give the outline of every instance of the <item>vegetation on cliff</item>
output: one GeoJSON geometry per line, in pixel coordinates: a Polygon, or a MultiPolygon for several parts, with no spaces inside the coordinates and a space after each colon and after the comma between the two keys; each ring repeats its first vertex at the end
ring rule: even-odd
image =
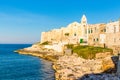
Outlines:
{"type": "Polygon", "coordinates": [[[67,46],[66,44],[67,48],[71,48],[73,51],[73,53],[77,53],[80,57],[87,59],[94,59],[97,53],[101,53],[110,52],[112,53],[113,52],[112,49],[99,47],[89,46],[85,46],[79,45],[75,46],[71,44],[68,45],[67,46]]]}
{"type": "Polygon", "coordinates": [[[42,45],[48,45],[49,43],[50,42],[46,41],[42,43],[40,44],[42,45]]]}

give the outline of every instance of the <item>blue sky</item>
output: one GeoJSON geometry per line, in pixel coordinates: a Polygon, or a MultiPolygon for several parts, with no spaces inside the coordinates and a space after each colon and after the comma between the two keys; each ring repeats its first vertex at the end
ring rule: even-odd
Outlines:
{"type": "Polygon", "coordinates": [[[82,15],[85,14],[88,20],[89,25],[90,24],[101,23],[106,23],[110,21],[110,20],[115,21],[119,19],[120,17],[120,0],[0,0],[0,43],[34,43],[40,41],[40,34],[42,31],[46,31],[50,30],[54,28],[58,28],[66,26],[70,23],[75,21],[80,22],[82,15]]]}

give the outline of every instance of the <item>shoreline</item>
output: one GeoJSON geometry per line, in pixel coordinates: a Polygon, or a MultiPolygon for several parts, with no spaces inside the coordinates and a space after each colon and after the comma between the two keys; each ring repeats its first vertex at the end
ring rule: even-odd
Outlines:
{"type": "Polygon", "coordinates": [[[53,67],[55,60],[52,58],[46,57],[42,57],[46,54],[43,53],[49,53],[47,52],[42,52],[34,51],[36,52],[32,51],[27,51],[23,49],[19,49],[21,50],[17,50],[13,52],[23,55],[27,55],[35,57],[38,57],[39,59],[43,59],[51,62],[51,67],[54,71],[54,79],[55,77],[55,69],[53,67]]]}
{"type": "Polygon", "coordinates": [[[33,56],[44,59],[49,61],[54,62],[58,59],[55,59],[58,57],[54,56],[45,55],[49,52],[45,52],[33,51],[28,51],[23,49],[19,49],[21,50],[17,50],[13,52],[25,55],[29,55],[33,56]]]}
{"type": "Polygon", "coordinates": [[[104,59],[97,59],[87,60],[79,57],[75,54],[71,55],[67,56],[69,55],[64,55],[61,53],[56,52],[51,50],[45,50],[39,49],[35,47],[36,48],[30,47],[28,48],[26,48],[14,51],[15,52],[19,53],[20,54],[29,55],[44,59],[52,62],[52,67],[55,72],[54,74],[55,76],[55,80],[86,80],[87,78],[88,77],[83,77],[88,74],[91,78],[92,75],[93,80],[96,80],[97,76],[99,78],[104,80],[104,78],[113,79],[114,77],[114,76],[118,78],[119,76],[115,75],[117,74],[112,73],[108,74],[104,73],[104,70],[111,67],[112,68],[114,68],[114,64],[112,62],[110,58],[112,57],[110,56],[109,56],[104,59]],[[99,77],[98,76],[97,74],[99,74],[99,77]]]}
{"type": "MultiPolygon", "coordinates": [[[[21,54],[21,55],[30,55],[31,56],[37,57],[41,59],[47,60],[50,61],[52,63],[52,65],[51,64],[52,68],[55,71],[54,73],[55,80],[56,80],[56,76],[55,75],[56,70],[54,64],[57,61],[57,56],[54,55],[54,56],[46,56],[46,54],[50,52],[28,51],[28,50],[24,50],[24,49],[16,50],[16,51],[14,51],[15,53],[21,54]],[[44,54],[44,53],[46,53],[44,54]]],[[[52,54],[53,55],[53,54],[52,54]]]]}

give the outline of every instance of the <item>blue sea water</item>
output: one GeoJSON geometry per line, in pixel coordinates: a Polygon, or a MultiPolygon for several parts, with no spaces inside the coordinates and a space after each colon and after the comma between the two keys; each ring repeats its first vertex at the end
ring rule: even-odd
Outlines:
{"type": "Polygon", "coordinates": [[[32,45],[28,44],[0,44],[0,80],[52,80],[56,79],[54,77],[54,71],[51,66],[52,64],[51,62],[41,59],[40,59],[36,57],[25,55],[18,54],[13,52],[15,50],[23,48],[30,46],[32,45]]]}

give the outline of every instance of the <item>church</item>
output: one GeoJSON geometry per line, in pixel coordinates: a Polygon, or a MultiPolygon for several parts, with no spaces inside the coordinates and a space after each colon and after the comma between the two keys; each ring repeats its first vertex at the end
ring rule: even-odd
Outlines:
{"type": "Polygon", "coordinates": [[[41,42],[45,42],[46,41],[54,43],[54,42],[59,43],[57,42],[62,42],[68,44],[68,43],[71,44],[83,43],[87,43],[88,41],[88,28],[87,19],[85,15],[83,15],[82,19],[81,17],[81,22],[80,23],[76,22],[74,22],[70,24],[66,27],[62,27],[59,29],[54,29],[50,31],[46,32],[42,32],[41,35],[41,42]]]}
{"type": "Polygon", "coordinates": [[[41,43],[48,41],[49,42],[53,44],[55,43],[72,44],[80,44],[96,46],[107,47],[116,46],[120,46],[120,20],[114,22],[110,22],[106,24],[106,23],[90,24],[87,23],[87,19],[85,15],[83,15],[80,22],[75,22],[71,23],[66,27],[62,27],[59,29],[54,29],[50,31],[46,32],[42,32],[41,35],[41,43]]]}

